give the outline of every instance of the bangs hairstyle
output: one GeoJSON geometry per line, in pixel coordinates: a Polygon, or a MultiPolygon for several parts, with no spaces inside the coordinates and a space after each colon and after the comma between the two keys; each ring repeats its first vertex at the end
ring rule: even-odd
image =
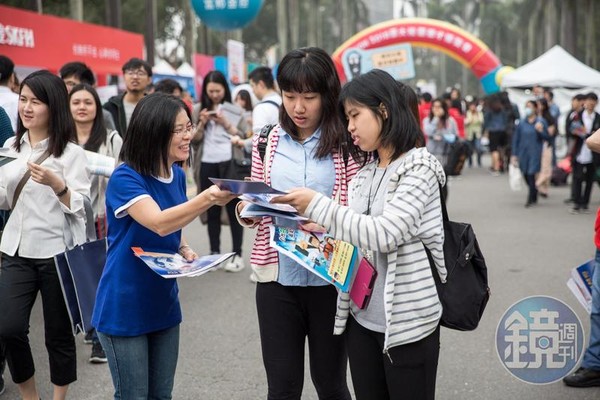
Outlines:
{"type": "MultiPolygon", "coordinates": [[[[82,83],[74,86],[69,94],[69,106],[72,96],[79,91],[85,91],[90,93],[93,97],[96,108],[96,114],[94,118],[89,140],[83,145],[84,149],[94,152],[98,151],[101,145],[105,143],[107,139],[107,131],[104,122],[102,104],[96,91],[93,87],[86,83],[82,83]]],[[[77,140],[77,134],[73,139],[77,140]]]]}
{"type": "MultiPolygon", "coordinates": [[[[356,78],[346,84],[342,90],[339,103],[339,114],[346,120],[345,105],[353,105],[369,108],[377,117],[381,123],[380,142],[382,147],[388,147],[392,149],[391,159],[394,160],[404,153],[417,146],[422,135],[419,125],[408,103],[403,84],[399,84],[391,75],[381,70],[375,69],[356,78]],[[389,116],[384,120],[383,113],[383,106],[389,116]]],[[[356,147],[352,142],[351,147],[356,147]]]]}
{"type": "Polygon", "coordinates": [[[220,84],[224,89],[224,96],[221,103],[226,102],[232,103],[231,92],[225,76],[219,71],[214,70],[209,72],[204,79],[203,82],[201,97],[201,109],[205,109],[211,110],[214,105],[212,101],[209,97],[207,91],[207,84],[212,83],[220,84]]]}
{"type": "MultiPolygon", "coordinates": [[[[61,156],[69,141],[72,140],[75,134],[75,127],[69,106],[67,89],[62,79],[46,70],[40,70],[29,75],[21,82],[19,93],[21,94],[24,86],[27,86],[33,93],[36,98],[48,107],[48,150],[50,154],[57,158],[61,156]]],[[[20,114],[18,118],[16,137],[13,147],[17,152],[20,152],[21,146],[21,140],[27,130],[24,126],[20,114]]]]}
{"type": "MultiPolygon", "coordinates": [[[[162,93],[153,93],[142,98],[135,108],[123,142],[120,159],[142,175],[159,176],[161,172],[169,170],[168,159],[169,149],[173,134],[176,118],[180,111],[184,110],[191,121],[191,116],[188,108],[182,100],[174,96],[162,93]]],[[[183,164],[178,161],[178,165],[183,164]]]]}
{"type": "MultiPolygon", "coordinates": [[[[321,119],[319,124],[321,128],[321,135],[315,156],[320,159],[325,157],[334,151],[346,151],[347,141],[343,125],[336,115],[336,110],[339,94],[341,89],[339,78],[331,57],[322,49],[314,47],[309,47],[293,50],[284,56],[278,68],[277,75],[278,85],[281,91],[303,93],[313,92],[321,94],[322,112],[321,119]]],[[[285,107],[280,107],[280,122],[283,129],[294,138],[299,138],[297,127],[285,110],[285,107]]]]}

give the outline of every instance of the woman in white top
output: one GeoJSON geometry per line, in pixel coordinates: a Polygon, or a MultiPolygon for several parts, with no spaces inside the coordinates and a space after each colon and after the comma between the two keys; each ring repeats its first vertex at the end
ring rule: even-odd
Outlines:
{"type": "Polygon", "coordinates": [[[46,347],[49,355],[50,377],[54,387],[54,400],[65,399],[69,384],[76,380],[76,350],[70,322],[53,259],[54,255],[85,241],[85,212],[82,197],[89,196],[90,186],[84,150],[70,141],[76,131],[69,108],[66,87],[61,79],[47,71],[38,71],[29,75],[21,84],[18,110],[19,118],[16,136],[4,144],[13,150],[17,158],[9,166],[0,168],[0,209],[13,208],[0,243],[1,258],[0,287],[0,340],[4,341],[9,369],[23,399],[39,399],[34,378],[35,369],[28,338],[30,313],[39,290],[42,296],[46,347]],[[17,186],[27,172],[31,174],[18,196],[17,186]]]}
{"type": "MultiPolygon", "coordinates": [[[[95,89],[88,84],[82,83],[73,87],[69,95],[70,108],[76,127],[76,140],[78,144],[88,151],[112,158],[116,167],[123,142],[121,137],[116,130],[107,130],[105,126],[102,111],[102,105],[95,89]]],[[[90,167],[91,177],[91,201],[96,228],[96,235],[98,239],[106,237],[105,193],[107,184],[111,171],[110,167],[92,163],[90,167]]]]}
{"type": "Polygon", "coordinates": [[[373,399],[434,399],[439,347],[439,322],[442,310],[425,247],[430,251],[441,280],[445,283],[446,275],[442,246],[444,241],[439,187],[445,183],[444,171],[437,159],[421,146],[421,135],[418,124],[411,111],[401,83],[397,83],[387,72],[375,69],[354,79],[343,87],[340,97],[341,110],[347,121],[353,145],[374,156],[374,161],[365,165],[350,182],[348,207],[340,205],[325,196],[307,188],[292,189],[289,194],[274,198],[273,202],[290,204],[311,220],[324,226],[334,237],[355,244],[378,271],[370,303],[362,310],[349,301],[348,293],[340,293],[334,332],[339,335],[345,330],[348,355],[356,399],[360,400],[373,399]]]}

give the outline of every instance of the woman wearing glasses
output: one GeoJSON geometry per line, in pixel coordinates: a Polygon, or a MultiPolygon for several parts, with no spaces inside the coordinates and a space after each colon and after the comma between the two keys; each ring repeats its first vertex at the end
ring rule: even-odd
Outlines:
{"type": "Polygon", "coordinates": [[[106,208],[108,224],[108,243],[107,260],[98,289],[92,323],[106,352],[115,390],[115,399],[170,399],[178,356],[179,326],[182,319],[176,280],[162,278],[135,256],[131,247],[182,254],[188,261],[198,257],[181,236],[181,229],[213,205],[225,205],[236,196],[212,186],[188,201],[186,197],[186,179],[181,164],[188,159],[190,143],[194,130],[188,109],[181,100],[173,96],[157,93],[143,97],[133,113],[121,153],[123,163],[111,174],[106,193],[106,208]]]}

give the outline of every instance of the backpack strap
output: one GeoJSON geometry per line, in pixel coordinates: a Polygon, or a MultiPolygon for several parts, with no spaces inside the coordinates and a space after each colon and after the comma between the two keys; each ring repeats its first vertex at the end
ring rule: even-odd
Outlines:
{"type": "Polygon", "coordinates": [[[260,157],[263,163],[270,134],[275,126],[275,124],[264,125],[259,134],[257,146],[260,157]]]}
{"type": "Polygon", "coordinates": [[[276,102],[272,100],[265,100],[259,103],[260,104],[271,104],[279,109],[280,107],[280,105],[276,102]]]}

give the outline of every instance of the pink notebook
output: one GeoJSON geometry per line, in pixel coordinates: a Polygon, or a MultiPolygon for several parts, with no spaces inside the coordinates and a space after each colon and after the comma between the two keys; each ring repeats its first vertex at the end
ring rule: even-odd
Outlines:
{"type": "Polygon", "coordinates": [[[366,258],[362,258],[358,267],[358,269],[350,291],[350,298],[359,309],[363,309],[367,307],[372,293],[376,277],[377,277],[377,272],[375,268],[366,258]]]}

